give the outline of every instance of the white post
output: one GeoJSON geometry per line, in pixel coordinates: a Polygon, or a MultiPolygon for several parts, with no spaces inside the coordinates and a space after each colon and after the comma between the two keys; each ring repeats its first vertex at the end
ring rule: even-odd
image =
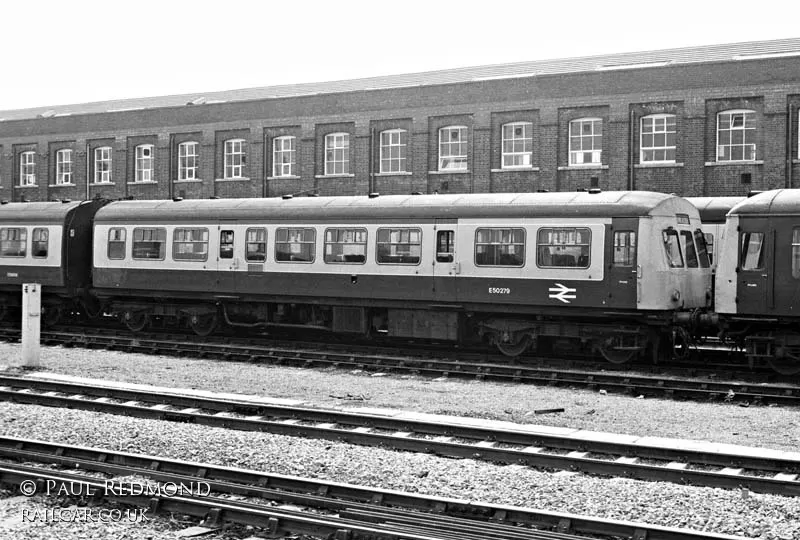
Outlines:
{"type": "Polygon", "coordinates": [[[40,358],[40,334],[41,312],[41,288],[39,284],[34,283],[23,285],[22,312],[22,366],[31,368],[39,366],[40,358]]]}

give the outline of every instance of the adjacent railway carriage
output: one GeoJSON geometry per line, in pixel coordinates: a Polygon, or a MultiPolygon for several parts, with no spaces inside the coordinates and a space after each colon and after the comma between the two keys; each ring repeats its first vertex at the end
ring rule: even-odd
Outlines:
{"type": "Polygon", "coordinates": [[[72,306],[84,309],[91,308],[94,304],[89,293],[91,282],[91,247],[92,219],[98,208],[102,207],[107,201],[94,200],[82,202],[60,202],[8,203],[0,205],[0,315],[4,316],[20,307],[21,301],[21,284],[26,283],[40,283],[42,287],[45,322],[51,323],[56,321],[64,310],[72,306]]]}
{"type": "Polygon", "coordinates": [[[598,349],[612,361],[625,361],[644,350],[649,340],[668,334],[673,311],[705,307],[711,281],[697,210],[682,198],[649,192],[503,194],[162,201],[120,201],[107,206],[96,214],[93,259],[95,292],[110,312],[117,313],[132,330],[142,329],[150,322],[186,321],[200,336],[209,333],[222,322],[241,327],[296,326],[362,334],[379,333],[397,337],[460,340],[482,336],[508,355],[519,355],[534,342],[559,340],[598,349]]]}
{"type": "Polygon", "coordinates": [[[698,209],[706,242],[708,255],[712,265],[712,268],[716,266],[715,253],[722,250],[723,240],[723,235],[727,213],[736,205],[745,199],[745,197],[732,197],[691,197],[686,199],[690,202],[698,209]]]}
{"type": "Polygon", "coordinates": [[[727,238],[737,240],[727,242],[718,262],[715,307],[724,326],[725,334],[744,347],[751,362],[757,359],[767,360],[777,371],[787,374],[800,373],[800,189],[784,189],[761,193],[743,201],[730,211],[724,233],[727,238]]]}

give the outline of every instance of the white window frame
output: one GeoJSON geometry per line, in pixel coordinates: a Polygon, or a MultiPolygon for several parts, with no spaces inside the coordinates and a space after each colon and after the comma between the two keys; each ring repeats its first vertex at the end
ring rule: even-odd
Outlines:
{"type": "Polygon", "coordinates": [[[245,169],[247,161],[247,142],[245,139],[237,138],[224,141],[224,171],[223,178],[228,179],[240,179],[245,178],[245,169]]]}
{"type": "Polygon", "coordinates": [[[569,166],[598,166],[602,164],[603,125],[603,118],[592,117],[574,119],[569,122],[569,166]],[[589,122],[592,128],[590,134],[583,134],[583,126],[589,122]],[[573,137],[580,138],[581,145],[579,149],[573,148],[573,137]],[[588,138],[592,141],[590,148],[584,148],[584,138],[588,138]],[[599,148],[596,148],[594,144],[595,140],[599,135],[600,141],[599,148]],[[573,135],[575,126],[579,126],[578,134],[573,135]],[[590,161],[585,161],[586,154],[590,154],[590,161]]]}
{"type": "Polygon", "coordinates": [[[646,159],[645,151],[664,151],[665,155],[671,150],[676,156],[677,132],[677,117],[673,114],[653,114],[644,116],[640,120],[640,163],[676,163],[676,158],[668,159],[646,159]],[[652,120],[652,131],[645,134],[645,122],[646,118],[652,120]],[[645,146],[644,135],[652,135],[654,140],[652,146],[645,146]],[[655,140],[658,135],[664,135],[664,145],[657,145],[655,140]],[[670,145],[668,141],[670,134],[672,134],[674,144],[670,145]],[[663,126],[656,126],[656,121],[663,120],[663,126]],[[671,129],[670,130],[669,119],[673,120],[671,129]]]}
{"type": "Polygon", "coordinates": [[[135,168],[134,183],[145,183],[154,181],[153,175],[154,163],[154,144],[144,144],[135,146],[135,168]],[[145,156],[145,151],[149,151],[149,155],[145,156]]]}
{"type": "Polygon", "coordinates": [[[756,160],[757,145],[755,142],[749,143],[745,143],[747,132],[752,131],[753,138],[757,137],[757,130],[756,111],[748,109],[733,109],[729,110],[721,111],[717,114],[716,141],[716,161],[725,163],[732,162],[752,162],[756,160]],[[731,152],[734,147],[743,147],[743,157],[747,147],[752,147],[752,158],[735,159],[731,159],[731,152]],[[730,132],[731,136],[728,144],[720,144],[720,135],[722,130],[730,132]],[[733,144],[733,133],[742,131],[742,143],[733,144]],[[734,126],[734,117],[738,115],[742,115],[742,127],[734,126]],[[721,125],[721,120],[724,115],[730,115],[727,127],[721,125]],[[728,158],[721,157],[720,150],[723,147],[728,148],[728,158]],[[748,127],[747,114],[752,115],[753,127],[748,127]]]}
{"type": "Polygon", "coordinates": [[[342,175],[346,175],[350,173],[349,162],[349,133],[339,132],[325,135],[325,176],[342,175]]]}
{"type": "Polygon", "coordinates": [[[72,184],[72,177],[73,173],[72,168],[72,149],[61,149],[56,152],[56,164],[55,185],[68,185],[72,184]]]}
{"type": "Polygon", "coordinates": [[[112,174],[113,166],[112,155],[113,149],[109,146],[102,146],[94,149],[94,184],[108,184],[112,183],[112,174]]]}
{"type": "Polygon", "coordinates": [[[289,177],[296,176],[295,172],[296,162],[296,136],[286,135],[273,138],[273,177],[289,177]]]}
{"type": "Polygon", "coordinates": [[[501,125],[501,169],[509,169],[532,168],[533,154],[533,122],[518,121],[501,125]],[[519,126],[523,129],[522,136],[518,138],[515,132],[519,126]],[[520,142],[522,146],[522,150],[516,150],[520,142]],[[506,162],[510,160],[510,165],[506,162]]]}
{"type": "Polygon", "coordinates": [[[186,141],[178,144],[178,181],[184,181],[197,180],[198,165],[199,157],[199,143],[195,141],[186,141]],[[192,149],[190,154],[188,149],[192,149]]]}
{"type": "Polygon", "coordinates": [[[19,186],[23,187],[28,186],[36,186],[36,170],[35,151],[26,151],[19,154],[19,186]]]}
{"type": "Polygon", "coordinates": [[[381,131],[379,135],[380,155],[380,163],[379,170],[381,174],[402,173],[407,172],[407,154],[408,134],[407,130],[398,128],[381,131]]]}
{"type": "Polygon", "coordinates": [[[468,170],[468,128],[465,126],[446,126],[439,129],[438,171],[464,171],[468,170]],[[456,132],[458,135],[457,140],[453,140],[452,136],[456,132]]]}

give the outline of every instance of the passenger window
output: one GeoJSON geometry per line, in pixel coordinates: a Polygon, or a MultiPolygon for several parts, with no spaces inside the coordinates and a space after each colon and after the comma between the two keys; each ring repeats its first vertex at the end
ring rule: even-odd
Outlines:
{"type": "Polygon", "coordinates": [[[49,233],[48,229],[44,228],[34,228],[32,232],[32,256],[35,258],[46,258],[48,255],[49,233]]]}
{"type": "Polygon", "coordinates": [[[315,259],[315,249],[316,233],[315,229],[307,228],[278,228],[276,232],[275,247],[275,259],[279,262],[313,262],[315,259]]]}
{"type": "Polygon", "coordinates": [[[454,261],[454,242],[455,232],[451,230],[437,231],[436,254],[436,261],[442,263],[450,263],[454,261]]]}
{"type": "Polygon", "coordinates": [[[482,228],[476,230],[475,251],[475,265],[480,266],[498,266],[521,267],[525,262],[525,231],[521,228],[482,228]]]}
{"type": "Polygon", "coordinates": [[[591,231],[587,228],[543,228],[538,230],[537,239],[537,265],[541,267],[576,268],[588,268],[590,264],[591,240],[591,231]]]}
{"type": "Polygon", "coordinates": [[[338,228],[325,230],[325,245],[324,260],[327,263],[340,264],[364,264],[366,260],[367,242],[367,233],[366,229],[355,229],[338,228]]]}
{"type": "Polygon", "coordinates": [[[683,252],[686,254],[686,264],[688,268],[698,268],[698,260],[697,253],[695,248],[691,231],[684,231],[686,230],[680,232],[682,243],[683,252]]]}
{"type": "Polygon", "coordinates": [[[234,251],[234,231],[226,230],[222,230],[220,233],[220,244],[219,259],[232,259],[234,251]]]}
{"type": "Polygon", "coordinates": [[[677,231],[671,228],[662,231],[662,237],[665,250],[671,268],[684,268],[684,263],[677,231]]]}
{"type": "Polygon", "coordinates": [[[208,256],[208,242],[209,236],[208,229],[204,228],[176,228],[173,235],[173,260],[207,261],[208,256]]]}
{"type": "Polygon", "coordinates": [[[632,231],[616,231],[614,234],[614,248],[613,259],[614,265],[621,266],[631,266],[634,264],[636,252],[636,233],[632,231]]]}
{"type": "Polygon", "coordinates": [[[704,238],[709,261],[710,264],[713,264],[714,242],[714,235],[711,233],[704,233],[704,238]]]}
{"type": "Polygon", "coordinates": [[[696,244],[698,260],[701,268],[706,268],[710,267],[710,258],[707,251],[707,247],[704,234],[700,229],[696,229],[694,233],[695,244],[696,244]]]}
{"type": "Polygon", "coordinates": [[[421,255],[421,230],[405,228],[397,229],[378,229],[377,234],[377,252],[376,259],[379,264],[409,264],[416,265],[420,263],[421,255]]]}
{"type": "Polygon", "coordinates": [[[0,228],[0,256],[5,257],[26,257],[27,248],[27,229],[23,228],[0,228]]]}
{"type": "Polygon", "coordinates": [[[135,228],[133,232],[133,250],[132,254],[134,259],[157,260],[163,260],[165,256],[166,234],[166,230],[162,228],[135,228]]]}
{"type": "Polygon", "coordinates": [[[267,236],[266,229],[262,228],[253,228],[246,231],[246,260],[249,262],[262,262],[266,261],[266,240],[267,236]]]}
{"type": "Polygon", "coordinates": [[[108,243],[108,258],[113,260],[124,259],[126,254],[126,229],[122,228],[109,228],[108,243]]]}
{"type": "Polygon", "coordinates": [[[740,262],[742,270],[757,270],[764,268],[763,259],[763,247],[764,233],[760,232],[749,232],[741,234],[741,255],[740,262]]]}
{"type": "Polygon", "coordinates": [[[794,227],[792,235],[792,277],[796,279],[800,278],[800,227],[794,227]]]}

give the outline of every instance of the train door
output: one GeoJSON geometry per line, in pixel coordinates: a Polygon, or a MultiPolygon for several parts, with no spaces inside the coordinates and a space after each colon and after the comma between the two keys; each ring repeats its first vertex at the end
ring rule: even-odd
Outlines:
{"type": "Polygon", "coordinates": [[[242,269],[243,261],[243,239],[237,237],[242,235],[230,224],[222,224],[218,228],[218,241],[216,257],[217,261],[217,294],[230,294],[236,292],[239,273],[238,271],[242,269]]]}
{"type": "Polygon", "coordinates": [[[455,220],[437,220],[434,229],[435,236],[434,241],[433,284],[433,296],[436,301],[449,302],[457,301],[457,291],[456,278],[460,271],[460,264],[457,257],[456,246],[457,224],[455,220]]]}
{"type": "Polygon", "coordinates": [[[776,315],[791,315],[796,316],[800,307],[800,221],[795,218],[779,218],[771,220],[775,235],[775,259],[772,265],[773,274],[771,295],[774,300],[774,311],[776,315]]]}
{"type": "Polygon", "coordinates": [[[606,243],[611,249],[606,276],[608,280],[608,291],[610,304],[615,307],[636,307],[638,300],[638,272],[637,249],[639,244],[638,231],[638,218],[613,218],[611,226],[606,228],[606,243]]]}
{"type": "Polygon", "coordinates": [[[772,310],[774,306],[773,285],[774,232],[769,226],[768,218],[745,218],[740,221],[738,245],[739,255],[736,300],[738,313],[762,314],[772,310]]]}

